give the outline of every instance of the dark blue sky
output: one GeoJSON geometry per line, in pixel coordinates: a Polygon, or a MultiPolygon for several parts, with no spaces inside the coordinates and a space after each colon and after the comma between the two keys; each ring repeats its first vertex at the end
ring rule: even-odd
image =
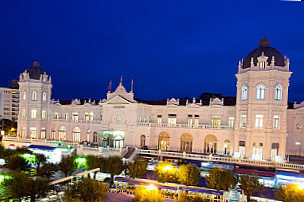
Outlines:
{"type": "Polygon", "coordinates": [[[222,93],[227,96],[234,96],[236,91],[236,80],[234,75],[237,71],[238,60],[245,57],[252,50],[258,46],[258,41],[264,37],[264,32],[274,47],[290,58],[292,75],[290,89],[290,101],[299,101],[304,100],[304,19],[304,2],[286,2],[275,0],[265,0],[246,1],[242,0],[228,1],[208,1],[131,0],[111,0],[107,1],[97,0],[77,0],[27,1],[2,1],[0,8],[0,62],[1,72],[0,86],[6,86],[8,81],[15,78],[36,60],[40,61],[41,65],[53,79],[53,97],[57,99],[88,98],[105,98],[109,81],[113,79],[113,88],[117,86],[122,74],[123,82],[128,90],[133,77],[135,96],[144,99],[155,99],[190,96],[197,96],[204,92],[222,93]]]}

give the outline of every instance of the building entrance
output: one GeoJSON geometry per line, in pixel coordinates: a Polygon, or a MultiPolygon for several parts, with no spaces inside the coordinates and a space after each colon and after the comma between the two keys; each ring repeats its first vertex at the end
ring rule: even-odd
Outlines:
{"type": "Polygon", "coordinates": [[[124,143],[125,133],[124,131],[98,131],[98,143],[99,147],[105,147],[103,148],[109,147],[120,148],[124,147],[124,143]]]}

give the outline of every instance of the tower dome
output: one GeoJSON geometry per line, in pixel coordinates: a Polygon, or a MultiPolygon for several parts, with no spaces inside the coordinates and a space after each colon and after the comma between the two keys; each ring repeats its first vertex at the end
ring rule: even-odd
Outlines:
{"type": "Polygon", "coordinates": [[[26,72],[28,72],[30,80],[31,79],[40,80],[40,76],[44,74],[45,73],[45,69],[44,71],[40,66],[40,63],[36,61],[32,64],[34,65],[26,69],[26,72]]]}
{"type": "Polygon", "coordinates": [[[264,38],[259,42],[259,46],[248,54],[244,60],[243,65],[243,69],[248,68],[251,66],[251,58],[253,58],[254,65],[257,65],[257,58],[263,54],[268,57],[267,62],[269,64],[270,64],[273,56],[274,56],[275,62],[275,66],[284,66],[285,64],[283,55],[276,49],[270,46],[270,44],[269,40],[264,38]]]}

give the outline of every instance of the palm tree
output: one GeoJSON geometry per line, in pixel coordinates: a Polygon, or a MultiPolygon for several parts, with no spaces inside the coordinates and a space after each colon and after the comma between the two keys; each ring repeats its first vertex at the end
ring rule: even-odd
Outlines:
{"type": "Polygon", "coordinates": [[[263,185],[259,183],[259,179],[257,175],[251,174],[253,175],[248,175],[249,174],[245,175],[241,175],[239,180],[240,184],[239,187],[243,190],[245,195],[246,195],[247,199],[247,201],[250,201],[250,197],[252,194],[252,193],[263,189],[263,185]]]}
{"type": "Polygon", "coordinates": [[[42,177],[46,177],[49,181],[53,175],[58,171],[58,169],[57,165],[50,163],[45,163],[38,169],[37,170],[37,175],[42,177]]]}

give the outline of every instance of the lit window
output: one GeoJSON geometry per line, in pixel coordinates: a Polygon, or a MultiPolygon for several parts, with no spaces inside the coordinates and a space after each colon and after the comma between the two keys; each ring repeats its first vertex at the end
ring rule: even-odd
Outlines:
{"type": "Polygon", "coordinates": [[[31,112],[31,118],[35,119],[36,117],[37,119],[37,110],[36,109],[32,109],[31,112]]]}
{"type": "Polygon", "coordinates": [[[162,124],[162,115],[157,115],[157,120],[158,126],[161,126],[162,124]]]}
{"type": "Polygon", "coordinates": [[[193,121],[193,116],[192,115],[188,115],[188,127],[192,127],[193,121]]]}
{"type": "Polygon", "coordinates": [[[85,112],[85,121],[88,122],[89,120],[89,113],[87,112],[85,112]]]}
{"type": "Polygon", "coordinates": [[[246,115],[241,115],[241,120],[240,127],[246,127],[246,123],[247,117],[246,115]]]}
{"type": "Polygon", "coordinates": [[[277,85],[275,89],[275,100],[282,100],[282,87],[279,85],[277,85]]]}
{"type": "Polygon", "coordinates": [[[214,126],[220,126],[221,124],[221,116],[217,115],[213,115],[211,118],[211,125],[214,126]]]}
{"type": "Polygon", "coordinates": [[[263,115],[256,115],[255,128],[262,128],[263,126],[263,115]]]}
{"type": "Polygon", "coordinates": [[[46,110],[42,110],[42,119],[46,119],[47,117],[47,111],[46,110]]]}
{"type": "Polygon", "coordinates": [[[78,113],[76,112],[75,111],[72,115],[72,121],[74,122],[78,122],[78,113]]]}
{"type": "Polygon", "coordinates": [[[41,128],[41,137],[40,135],[41,139],[45,139],[46,137],[46,128],[41,128]]]}
{"type": "Polygon", "coordinates": [[[198,127],[199,123],[199,115],[194,115],[194,126],[197,127],[198,127]]]}
{"type": "Polygon", "coordinates": [[[176,114],[169,114],[168,117],[168,125],[171,126],[175,126],[176,124],[176,114]]]}
{"type": "Polygon", "coordinates": [[[34,91],[32,93],[32,100],[35,101],[37,100],[37,93],[38,92],[34,91]]]}
{"type": "Polygon", "coordinates": [[[102,113],[100,113],[100,119],[102,122],[103,115],[102,117],[102,113]]]}
{"type": "Polygon", "coordinates": [[[278,129],[279,127],[279,116],[278,115],[274,115],[273,120],[273,127],[274,129],[278,129]]]}
{"type": "Polygon", "coordinates": [[[247,100],[247,86],[243,86],[242,88],[242,92],[241,99],[243,101],[247,100]]]}
{"type": "Polygon", "coordinates": [[[94,116],[93,112],[90,112],[89,116],[89,120],[92,121],[94,120],[94,116]]]}
{"type": "Polygon", "coordinates": [[[234,126],[234,117],[229,117],[228,120],[228,126],[229,128],[233,128],[234,126]]]}
{"type": "Polygon", "coordinates": [[[59,115],[56,111],[54,114],[54,118],[55,120],[59,119],[59,115]]]}
{"type": "Polygon", "coordinates": [[[265,86],[263,85],[259,85],[257,86],[256,99],[259,100],[264,100],[265,98],[265,86]]]}
{"type": "Polygon", "coordinates": [[[24,108],[22,111],[21,117],[22,115],[22,118],[25,118],[26,116],[26,110],[24,108]]]}
{"type": "Polygon", "coordinates": [[[68,120],[69,118],[69,114],[67,113],[66,112],[64,118],[65,116],[65,120],[68,120]]]}
{"type": "Polygon", "coordinates": [[[45,101],[47,100],[47,94],[44,92],[43,91],[42,97],[42,101],[46,102],[45,101]]]}
{"type": "Polygon", "coordinates": [[[36,132],[36,130],[37,132],[36,127],[30,127],[30,138],[36,138],[37,137],[36,132]]]}

